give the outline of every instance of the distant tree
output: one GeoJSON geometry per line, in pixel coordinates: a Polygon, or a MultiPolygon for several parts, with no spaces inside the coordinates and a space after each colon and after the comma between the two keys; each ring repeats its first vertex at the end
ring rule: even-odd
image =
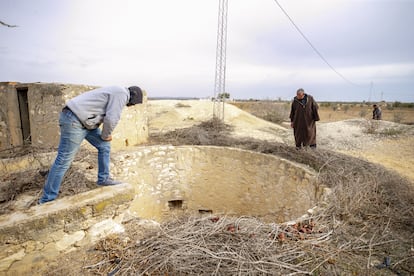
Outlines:
{"type": "Polygon", "coordinates": [[[220,93],[218,96],[219,99],[229,99],[230,98],[230,94],[225,92],[224,93],[220,93]]]}
{"type": "Polygon", "coordinates": [[[347,104],[343,106],[344,112],[345,113],[347,113],[350,108],[350,105],[347,104]]]}
{"type": "Polygon", "coordinates": [[[395,108],[401,107],[402,103],[398,101],[395,101],[393,105],[395,108]]]}
{"type": "Polygon", "coordinates": [[[6,23],[2,21],[0,21],[0,24],[7,27],[11,28],[18,27],[17,25],[11,25],[6,23]]]}
{"type": "Polygon", "coordinates": [[[329,102],[324,102],[320,103],[321,107],[325,107],[329,108],[331,105],[331,103],[329,102]]]}

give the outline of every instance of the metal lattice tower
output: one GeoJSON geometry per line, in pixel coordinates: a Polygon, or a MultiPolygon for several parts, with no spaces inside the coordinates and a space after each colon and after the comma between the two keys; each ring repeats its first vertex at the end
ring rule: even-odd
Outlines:
{"type": "Polygon", "coordinates": [[[215,83],[214,98],[214,104],[213,117],[224,121],[224,104],[225,98],[221,97],[225,91],[226,69],[226,54],[227,32],[227,22],[228,0],[219,0],[218,26],[217,38],[216,57],[215,83]]]}

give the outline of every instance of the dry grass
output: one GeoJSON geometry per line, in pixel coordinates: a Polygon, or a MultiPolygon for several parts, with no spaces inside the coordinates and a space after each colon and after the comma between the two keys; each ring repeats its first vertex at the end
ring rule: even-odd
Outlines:
{"type": "Polygon", "coordinates": [[[0,150],[0,159],[15,158],[23,156],[31,155],[41,153],[50,152],[54,151],[54,149],[49,147],[50,148],[44,147],[36,147],[29,145],[25,145],[23,146],[19,146],[6,149],[0,150]]]}
{"type": "MultiPolygon", "coordinates": [[[[29,170],[13,173],[5,174],[0,177],[0,215],[15,211],[13,202],[22,194],[34,197],[33,200],[27,204],[27,208],[35,204],[40,197],[47,175],[48,168],[44,168],[43,170],[29,170]]],[[[59,193],[59,197],[67,196],[81,193],[92,189],[97,188],[96,184],[85,177],[85,170],[79,171],[80,170],[72,165],[68,170],[62,182],[61,188],[59,193]]],[[[43,152],[47,152],[47,150],[43,148],[29,148],[24,147],[20,148],[9,149],[8,154],[12,157],[32,155],[35,157],[37,153],[43,152]]],[[[97,157],[97,153],[82,149],[77,155],[74,162],[84,162],[87,164],[96,164],[97,157]]],[[[84,169],[87,170],[94,168],[90,165],[84,169]]]]}
{"type": "MultiPolygon", "coordinates": [[[[274,223],[265,223],[253,217],[229,217],[217,214],[204,217],[192,217],[184,216],[161,224],[159,231],[144,236],[134,227],[129,227],[125,235],[107,238],[99,243],[80,270],[82,274],[101,275],[282,275],[407,275],[414,273],[414,254],[412,248],[414,236],[414,191],[407,180],[381,167],[365,161],[329,151],[319,150],[298,151],[294,148],[281,144],[250,140],[237,140],[227,135],[228,127],[216,121],[204,123],[193,128],[173,131],[162,136],[153,137],[153,143],[161,143],[200,145],[217,143],[222,146],[233,146],[256,151],[267,154],[272,154],[311,166],[318,172],[319,182],[331,188],[332,192],[328,199],[314,215],[293,225],[274,223]]],[[[56,275],[65,268],[61,267],[53,271],[56,275]]]]}
{"type": "MultiPolygon", "coordinates": [[[[96,273],[105,273],[109,271],[117,271],[121,275],[229,275],[274,274],[292,275],[306,273],[305,266],[315,261],[323,262],[322,258],[315,257],[313,250],[321,245],[328,239],[332,232],[319,230],[314,225],[303,230],[291,225],[265,224],[259,220],[249,217],[205,216],[207,217],[183,217],[164,223],[157,234],[146,238],[137,243],[132,238],[126,247],[111,254],[112,260],[105,263],[98,262],[99,266],[91,265],[84,267],[96,273]]],[[[112,237],[101,242],[94,248],[108,253],[121,241],[119,237],[112,237]]]]}

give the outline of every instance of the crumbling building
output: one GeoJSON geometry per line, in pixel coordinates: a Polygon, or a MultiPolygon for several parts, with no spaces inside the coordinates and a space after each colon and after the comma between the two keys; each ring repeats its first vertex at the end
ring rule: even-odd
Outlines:
{"type": "MultiPolygon", "coordinates": [[[[8,82],[0,82],[0,150],[24,146],[42,147],[49,148],[57,147],[59,140],[59,125],[58,127],[59,114],[64,106],[66,101],[82,93],[95,88],[94,86],[53,83],[30,83],[8,82]]],[[[115,150],[125,149],[126,147],[142,143],[146,141],[148,137],[148,122],[146,109],[147,103],[147,96],[144,90],[144,95],[143,104],[124,109],[120,121],[115,130],[113,135],[112,148],[115,150]]]]}

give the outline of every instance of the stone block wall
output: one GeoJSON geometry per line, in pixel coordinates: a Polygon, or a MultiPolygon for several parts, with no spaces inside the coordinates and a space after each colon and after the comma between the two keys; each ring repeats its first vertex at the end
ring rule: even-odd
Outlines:
{"type": "Polygon", "coordinates": [[[15,83],[0,83],[0,146],[0,150],[9,148],[15,146],[22,145],[23,141],[21,131],[21,127],[20,118],[18,114],[19,109],[17,95],[16,91],[14,87],[15,83]]]}
{"type": "MultiPolygon", "coordinates": [[[[33,84],[28,84],[28,98],[30,119],[31,145],[35,147],[49,147],[53,148],[58,146],[59,138],[59,124],[58,122],[60,113],[67,100],[86,91],[93,89],[95,87],[80,85],[50,84],[44,84],[37,83],[33,84]]],[[[24,84],[19,86],[25,86],[24,84]]]]}
{"type": "MultiPolygon", "coordinates": [[[[2,104],[0,107],[0,150],[21,146],[25,144],[29,144],[34,147],[51,148],[57,148],[59,141],[59,124],[58,126],[59,115],[66,102],[70,99],[86,91],[96,88],[92,86],[50,83],[0,83],[0,100],[2,104]],[[27,96],[28,118],[30,126],[30,142],[25,142],[23,138],[22,113],[18,98],[18,91],[26,91],[27,96]]],[[[138,105],[124,109],[119,123],[114,132],[112,146],[115,151],[123,149],[129,146],[136,145],[144,142],[148,139],[147,97],[144,91],[144,99],[142,105],[138,105]]]]}
{"type": "Polygon", "coordinates": [[[58,257],[60,253],[72,251],[80,247],[89,245],[110,234],[124,231],[122,223],[134,217],[128,217],[125,212],[133,196],[133,188],[128,183],[112,187],[103,187],[80,194],[60,199],[54,202],[34,207],[26,211],[19,211],[9,215],[0,216],[0,275],[35,275],[32,270],[44,267],[45,263],[58,257]]]}

